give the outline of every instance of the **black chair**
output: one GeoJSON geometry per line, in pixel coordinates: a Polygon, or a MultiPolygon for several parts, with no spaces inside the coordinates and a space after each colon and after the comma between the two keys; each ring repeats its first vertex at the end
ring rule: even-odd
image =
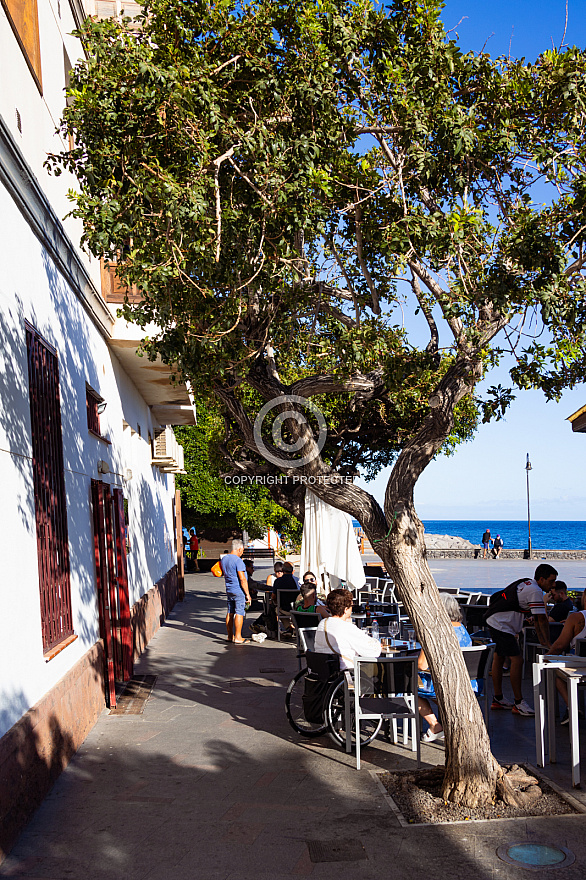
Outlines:
{"type": "Polygon", "coordinates": [[[381,565],[369,564],[364,564],[364,571],[365,577],[387,578],[388,576],[384,569],[381,565]]]}
{"type": "Polygon", "coordinates": [[[318,614],[313,612],[304,612],[291,610],[290,615],[296,628],[317,628],[322,617],[318,614]]]}
{"type": "Polygon", "coordinates": [[[582,657],[586,657],[586,637],[581,639],[576,639],[575,646],[576,656],[582,657]]]}
{"type": "Polygon", "coordinates": [[[476,603],[475,605],[467,605],[461,606],[464,626],[471,635],[474,632],[485,628],[485,616],[487,612],[487,607],[476,603]]]}
{"type": "Polygon", "coordinates": [[[495,647],[494,643],[491,641],[485,644],[480,644],[462,648],[463,655],[468,673],[471,680],[475,680],[482,685],[482,694],[477,694],[480,701],[483,696],[484,702],[484,707],[483,712],[487,729],[488,731],[489,724],[488,687],[489,675],[491,671],[495,647]]]}
{"type": "Polygon", "coordinates": [[[277,603],[276,612],[278,625],[277,632],[277,640],[281,641],[281,634],[280,625],[282,619],[290,620],[291,616],[291,609],[296,598],[299,594],[299,590],[288,589],[282,590],[276,589],[277,603]]]}
{"type": "Polygon", "coordinates": [[[329,727],[328,712],[329,701],[340,680],[339,655],[318,653],[307,649],[305,656],[306,665],[295,676],[288,686],[285,698],[285,707],[288,720],[295,731],[304,736],[320,736],[326,733],[329,727]]]}

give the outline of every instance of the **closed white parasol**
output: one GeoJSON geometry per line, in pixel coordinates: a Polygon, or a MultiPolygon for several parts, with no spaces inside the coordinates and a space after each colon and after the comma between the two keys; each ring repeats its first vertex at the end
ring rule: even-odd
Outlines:
{"type": "Polygon", "coordinates": [[[308,489],[305,495],[305,516],[301,549],[300,576],[310,569],[319,577],[323,576],[326,593],[340,586],[343,580],[350,589],[361,589],[365,584],[365,577],[361,556],[357,546],[351,516],[324,502],[308,489]]]}

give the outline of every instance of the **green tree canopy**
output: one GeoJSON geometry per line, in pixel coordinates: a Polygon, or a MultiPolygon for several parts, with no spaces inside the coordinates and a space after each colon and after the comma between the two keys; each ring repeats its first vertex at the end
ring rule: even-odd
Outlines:
{"type": "Polygon", "coordinates": [[[269,528],[298,543],[301,537],[301,523],[273,500],[265,486],[253,484],[233,485],[221,477],[225,466],[218,452],[223,439],[223,420],[215,407],[197,402],[197,426],[175,427],[175,433],[184,450],[186,475],[177,476],[177,486],[181,491],[184,527],[195,527],[199,535],[221,531],[246,530],[252,539],[262,537],[269,528]]]}

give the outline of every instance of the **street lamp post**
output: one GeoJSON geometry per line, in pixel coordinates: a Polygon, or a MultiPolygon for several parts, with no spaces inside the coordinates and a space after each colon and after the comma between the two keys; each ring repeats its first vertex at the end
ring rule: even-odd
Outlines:
{"type": "Polygon", "coordinates": [[[532,467],[529,457],[529,453],[527,453],[526,468],[525,466],[526,474],[527,498],[527,507],[528,529],[528,558],[531,559],[532,557],[531,526],[530,513],[530,504],[529,481],[529,473],[532,467]]]}

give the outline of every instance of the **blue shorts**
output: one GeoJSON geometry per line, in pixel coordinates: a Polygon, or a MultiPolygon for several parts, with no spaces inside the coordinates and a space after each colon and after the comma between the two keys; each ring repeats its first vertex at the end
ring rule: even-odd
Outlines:
{"type": "Polygon", "coordinates": [[[245,616],[245,609],[246,599],[245,594],[240,590],[238,594],[227,592],[228,613],[243,616],[245,616]]]}

